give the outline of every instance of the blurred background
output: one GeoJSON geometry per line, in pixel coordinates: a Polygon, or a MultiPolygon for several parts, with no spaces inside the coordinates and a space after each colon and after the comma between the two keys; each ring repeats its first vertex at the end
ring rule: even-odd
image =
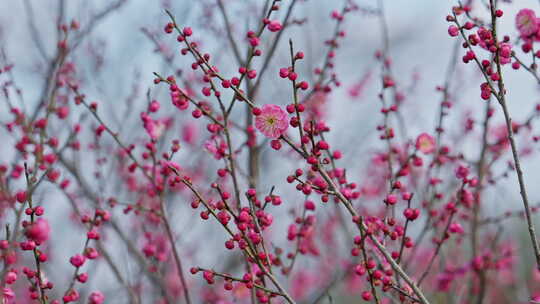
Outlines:
{"type": "MultiPolygon", "coordinates": [[[[200,75],[190,69],[193,58],[181,55],[174,35],[166,35],[162,29],[169,20],[164,9],[173,12],[179,25],[193,27],[194,39],[225,75],[234,75],[238,69],[217,2],[210,0],[161,1],[131,0],[82,1],[78,0],[2,0],[0,4],[0,34],[1,66],[12,65],[11,84],[4,86],[14,97],[16,88],[20,89],[20,98],[12,98],[27,114],[40,105],[49,80],[47,75],[63,34],[58,29],[58,23],[80,22],[80,30],[68,33],[69,61],[75,65],[73,74],[89,101],[98,101],[100,115],[125,143],[142,144],[147,136],[141,126],[140,113],[146,110],[149,100],[158,100],[162,105],[157,117],[170,121],[161,148],[165,152],[172,139],[180,138],[182,147],[175,160],[188,172],[211,176],[222,164],[203,148],[209,137],[203,124],[193,120],[189,112],[181,112],[171,104],[166,85],[153,85],[154,74],[175,75],[192,84],[199,96],[200,75]]],[[[339,165],[346,168],[349,179],[368,189],[375,182],[372,178],[377,152],[386,149],[375,128],[382,122],[379,100],[381,69],[374,53],[382,48],[381,9],[388,28],[390,57],[395,80],[404,98],[400,112],[405,121],[393,121],[400,143],[412,142],[423,131],[434,135],[442,94],[436,88],[447,81],[447,71],[451,70],[449,97],[454,106],[448,110],[442,143],[462,153],[464,165],[479,158],[484,102],[480,98],[480,84],[483,80],[476,66],[462,64],[463,48],[454,55],[458,38],[448,37],[446,17],[458,1],[399,0],[379,1],[356,1],[359,9],[347,15],[343,25],[346,34],[336,51],[334,71],[340,83],[321,103],[322,116],[331,129],[326,138],[333,148],[344,152],[339,165]],[[472,131],[464,132],[471,123],[472,131]]],[[[74,181],[65,193],[51,183],[43,183],[35,195],[46,208],[51,228],[51,262],[44,265],[47,276],[59,286],[65,286],[71,267],[67,260],[84,246],[84,231],[76,219],[73,203],[84,211],[91,211],[95,201],[104,206],[112,196],[120,202],[145,204],[145,199],[137,187],[131,187],[121,160],[112,157],[118,148],[110,135],[97,140],[92,132],[98,125],[85,109],[70,104],[68,119],[51,122],[49,132],[66,142],[76,124],[83,126],[79,138],[81,151],[65,151],[66,164],[59,164],[62,177],[74,181]],[[62,167],[67,164],[75,164],[90,193],[83,191],[73,173],[62,167]]],[[[291,103],[291,91],[278,76],[279,69],[290,64],[288,39],[307,56],[298,66],[300,78],[315,83],[314,68],[322,66],[328,49],[323,41],[332,38],[335,22],[330,16],[333,10],[341,10],[346,1],[298,0],[292,12],[292,24],[283,32],[256,99],[259,104],[273,103],[283,105],[291,103]]],[[[190,195],[186,192],[167,194],[169,212],[186,269],[195,266],[241,274],[238,254],[224,249],[225,235],[215,221],[201,222],[198,213],[189,207],[190,195]]],[[[261,147],[259,193],[268,193],[274,185],[285,204],[272,210],[275,224],[269,233],[275,246],[287,246],[287,228],[301,210],[304,197],[286,182],[286,177],[300,166],[298,158],[287,151],[276,152],[267,144],[261,147]]],[[[123,214],[121,207],[110,209],[119,226],[104,234],[104,245],[130,285],[149,289],[141,303],[151,303],[160,297],[158,291],[146,286],[142,266],[122,241],[123,237],[131,238],[140,252],[154,229],[150,217],[123,214]]],[[[316,246],[326,266],[309,257],[298,259],[298,273],[286,284],[298,298],[310,304],[326,283],[318,275],[334,263],[347,264],[350,246],[346,235],[336,235],[333,246],[319,239],[316,246]],[[313,285],[313,289],[303,289],[294,285],[313,285]]],[[[504,69],[509,110],[516,122],[527,120],[540,101],[537,82],[522,69],[515,71],[508,66],[504,69]]],[[[515,172],[511,172],[486,191],[483,198],[482,217],[487,218],[522,209],[515,172]]],[[[260,13],[265,1],[224,0],[232,26],[232,34],[244,54],[248,48],[244,33],[258,27],[260,13]]],[[[514,282],[528,282],[533,263],[529,240],[522,220],[505,221],[504,238],[512,242],[519,265],[513,269],[514,282]]],[[[104,291],[108,303],[128,303],[126,293],[105,263],[94,263],[89,271],[91,279],[80,292],[86,295],[95,288],[104,291]]],[[[524,173],[532,203],[537,206],[540,195],[538,149],[531,139],[539,131],[533,128],[526,134],[518,134],[518,144],[524,153],[524,173]]],[[[500,32],[516,38],[515,16],[521,8],[540,9],[538,0],[499,1],[505,15],[500,20],[500,32]]],[[[358,282],[344,280],[331,289],[323,303],[355,303],[359,301],[358,282]]],[[[0,163],[9,166],[21,163],[20,154],[14,147],[21,135],[1,128],[0,163]]],[[[523,303],[540,288],[537,281],[513,286],[511,298],[492,303],[523,303]]],[[[201,277],[186,274],[201,303],[228,303],[232,300],[210,298],[201,277]]],[[[495,109],[490,138],[495,138],[504,124],[502,113],[492,100],[495,109]]],[[[508,149],[493,168],[493,177],[505,172],[511,157],[508,149]]],[[[462,303],[466,290],[457,288],[453,299],[438,298],[432,303],[462,303]]],[[[317,218],[328,225],[334,210],[329,206],[318,209],[317,218]]],[[[381,195],[375,194],[361,201],[362,208],[377,208],[381,195]]],[[[7,125],[14,118],[4,102],[0,107],[0,122],[7,125]]],[[[475,16],[487,17],[483,1],[473,1],[475,16]]],[[[168,281],[180,294],[180,284],[173,273],[163,272],[168,281]]],[[[15,214],[6,208],[0,219],[2,225],[13,221],[15,214]]],[[[24,180],[9,180],[11,191],[25,188],[24,180]]],[[[276,16],[283,18],[292,1],[284,0],[276,16]]],[[[264,33],[261,48],[265,51],[269,48],[272,36],[264,33]]],[[[244,110],[234,109],[233,121],[244,121],[244,110]]],[[[411,234],[419,234],[422,224],[414,223],[411,234]]],[[[233,138],[240,146],[245,135],[237,135],[233,138]]],[[[245,163],[246,153],[240,153],[238,162],[245,163]]],[[[201,188],[208,192],[209,184],[200,182],[201,188]]],[[[259,69],[262,60],[255,59],[254,66],[259,69]]],[[[242,179],[242,188],[247,190],[247,180],[242,179]]],[[[239,171],[248,170],[243,164],[239,171]]]]}

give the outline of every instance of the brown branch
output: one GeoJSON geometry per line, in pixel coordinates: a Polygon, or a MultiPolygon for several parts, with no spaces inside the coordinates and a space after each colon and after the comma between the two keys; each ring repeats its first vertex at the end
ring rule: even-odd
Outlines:
{"type": "Polygon", "coordinates": [[[536,234],[534,224],[532,221],[531,211],[522,170],[516,143],[515,144],[514,134],[512,126],[512,122],[506,101],[506,92],[500,61],[500,51],[498,47],[495,8],[496,10],[494,0],[490,0],[491,17],[493,38],[497,45],[497,50],[495,54],[495,61],[499,77],[498,84],[498,93],[494,92],[503,110],[504,115],[507,128],[508,136],[510,143],[517,174],[521,197],[524,206],[528,229],[537,264],[537,269],[540,270],[540,248],[536,234]]]}

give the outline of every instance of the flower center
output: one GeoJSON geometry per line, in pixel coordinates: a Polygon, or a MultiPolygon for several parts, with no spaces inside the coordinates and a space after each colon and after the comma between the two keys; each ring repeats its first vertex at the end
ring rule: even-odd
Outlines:
{"type": "Polygon", "coordinates": [[[267,117],[267,123],[270,125],[274,125],[276,121],[277,120],[273,117],[269,117],[268,119],[267,117]]]}

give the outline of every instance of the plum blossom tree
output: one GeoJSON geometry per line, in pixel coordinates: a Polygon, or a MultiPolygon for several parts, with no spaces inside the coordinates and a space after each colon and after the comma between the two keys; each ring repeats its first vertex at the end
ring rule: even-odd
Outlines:
{"type": "MultiPolygon", "coordinates": [[[[16,27],[0,18],[0,28],[7,33],[26,28],[31,56],[13,51],[25,43],[1,35],[0,60],[2,159],[0,163],[0,302],[5,303],[90,303],[358,303],[540,303],[540,252],[534,170],[538,153],[540,106],[513,84],[513,77],[538,89],[540,22],[533,7],[523,7],[521,2],[493,0],[455,1],[437,16],[439,42],[411,43],[419,52],[429,43],[450,43],[446,73],[436,74],[435,104],[432,87],[422,96],[422,75],[399,64],[412,58],[400,56],[407,48],[391,31],[397,31],[387,13],[399,6],[388,1],[269,0],[265,1],[205,0],[179,4],[164,0],[148,6],[143,15],[156,14],[150,22],[126,13],[136,0],[117,0],[102,6],[83,2],[55,1],[53,11],[28,0],[19,3],[27,18],[16,27]],[[359,45],[371,52],[365,69],[355,67],[359,45]],[[355,20],[369,21],[376,35],[355,26],[355,20]],[[122,53],[117,59],[107,51],[121,44],[122,53]],[[423,114],[436,117],[434,124],[421,120],[423,114]],[[120,39],[135,30],[137,39],[120,39]],[[364,45],[370,36],[377,46],[364,45]],[[471,87],[474,94],[463,95],[471,87]]],[[[425,67],[446,64],[417,58],[425,67]]],[[[404,40],[421,37],[408,30],[404,40]]]]}

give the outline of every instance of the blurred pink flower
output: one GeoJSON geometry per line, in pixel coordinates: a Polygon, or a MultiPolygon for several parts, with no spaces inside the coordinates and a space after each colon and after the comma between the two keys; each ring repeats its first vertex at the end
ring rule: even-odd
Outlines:
{"type": "Polygon", "coordinates": [[[48,221],[42,218],[38,218],[32,225],[28,226],[25,233],[28,238],[40,244],[48,240],[50,232],[50,227],[48,221]]]}
{"type": "Polygon", "coordinates": [[[204,142],[204,148],[214,156],[214,158],[219,160],[225,156],[225,152],[228,147],[224,140],[221,138],[217,136],[212,136],[212,137],[204,142]]]}
{"type": "Polygon", "coordinates": [[[268,27],[269,31],[274,32],[276,32],[282,29],[282,27],[281,23],[277,20],[273,20],[269,22],[268,27]]]}
{"type": "Polygon", "coordinates": [[[516,26],[522,36],[529,36],[534,34],[538,31],[538,26],[536,16],[534,11],[530,9],[521,9],[516,16],[516,26]]]}
{"type": "Polygon", "coordinates": [[[156,120],[152,119],[149,115],[144,112],[142,113],[141,114],[141,118],[143,122],[143,125],[149,136],[154,140],[158,139],[164,132],[167,126],[167,120],[156,120]]]}
{"type": "Polygon", "coordinates": [[[187,123],[182,129],[182,138],[186,143],[190,144],[194,144],[198,136],[198,132],[197,127],[196,125],[192,123],[187,123]]]}
{"type": "Polygon", "coordinates": [[[355,99],[360,97],[364,91],[371,78],[371,71],[368,71],[363,75],[361,79],[350,88],[349,88],[348,92],[350,97],[355,98],[355,99]]]}
{"type": "Polygon", "coordinates": [[[430,135],[426,133],[421,133],[417,138],[416,143],[416,147],[417,149],[425,154],[429,154],[435,151],[435,139],[430,135]]]}
{"type": "Polygon", "coordinates": [[[104,303],[105,299],[105,297],[100,291],[96,291],[91,293],[88,299],[88,303],[91,304],[100,304],[104,303]]]}
{"type": "Polygon", "coordinates": [[[12,299],[15,297],[15,294],[11,288],[5,287],[4,287],[2,291],[2,295],[4,299],[7,303],[7,300],[12,299]]]}

